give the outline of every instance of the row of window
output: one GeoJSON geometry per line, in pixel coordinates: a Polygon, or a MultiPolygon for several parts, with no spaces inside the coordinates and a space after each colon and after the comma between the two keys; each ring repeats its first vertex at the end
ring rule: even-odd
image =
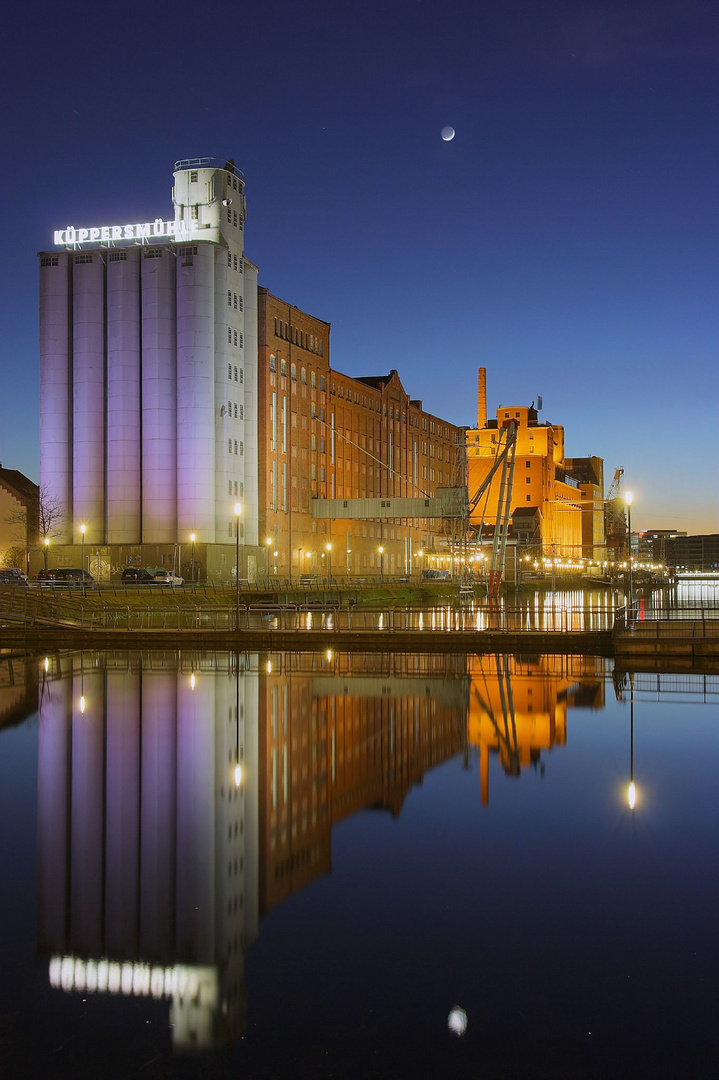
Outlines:
{"type": "Polygon", "coordinates": [[[228,416],[240,419],[244,419],[244,407],[242,403],[233,402],[228,399],[227,410],[227,414],[228,416]]]}
{"type": "Polygon", "coordinates": [[[228,494],[231,498],[233,495],[233,484],[234,486],[234,496],[244,497],[244,486],[243,482],[239,482],[239,489],[237,480],[228,480],[228,494]]]}
{"type": "Polygon", "coordinates": [[[244,311],[244,304],[242,294],[233,293],[232,290],[227,290],[227,299],[228,307],[234,308],[235,310],[244,311]]]}
{"type": "Polygon", "coordinates": [[[244,371],[242,367],[238,368],[239,367],[228,363],[228,381],[233,381],[242,385],[244,381],[244,371]]]}
{"type": "Polygon", "coordinates": [[[229,206],[227,209],[227,220],[229,224],[234,225],[234,227],[239,227],[242,231],[243,225],[241,215],[238,220],[238,215],[237,211],[233,211],[229,206]]]}
{"type": "MultiPolygon", "coordinates": [[[[269,359],[269,369],[272,373],[277,371],[277,360],[276,355],[271,353],[269,359]]],[[[287,362],[285,358],[280,358],[280,368],[279,372],[281,376],[287,376],[287,362]]],[[[290,376],[292,381],[297,381],[297,365],[293,362],[290,363],[290,376]]],[[[304,367],[300,367],[300,380],[302,384],[307,385],[307,369],[304,367]]],[[[310,384],[312,388],[317,388],[317,376],[315,371],[310,370],[310,384]]],[[[319,379],[319,389],[324,392],[326,389],[326,381],[325,377],[321,375],[319,379]]]]}
{"type": "Polygon", "coordinates": [[[323,349],[323,341],[315,335],[307,333],[292,325],[277,318],[274,318],[274,332],[276,336],[289,341],[298,346],[314,353],[320,356],[324,356],[323,349]]]}
{"type": "Polygon", "coordinates": [[[243,258],[236,253],[228,252],[228,268],[233,269],[241,274],[243,273],[243,258]]]}
{"type": "Polygon", "coordinates": [[[244,337],[243,332],[237,330],[231,327],[227,327],[227,340],[229,344],[243,348],[244,346],[244,337]]]}
{"type": "Polygon", "coordinates": [[[239,456],[244,456],[244,445],[243,441],[239,441],[239,445],[237,440],[228,439],[228,453],[233,454],[234,449],[234,455],[238,455],[238,445],[239,447],[239,456]]]}

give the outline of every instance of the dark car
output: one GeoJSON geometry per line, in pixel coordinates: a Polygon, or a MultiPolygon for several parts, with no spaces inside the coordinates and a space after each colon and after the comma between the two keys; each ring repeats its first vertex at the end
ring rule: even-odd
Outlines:
{"type": "Polygon", "coordinates": [[[54,583],[56,574],[55,570],[43,569],[38,572],[36,576],[37,582],[41,585],[50,585],[54,583]]]}
{"type": "Polygon", "coordinates": [[[28,580],[26,576],[20,571],[14,568],[0,568],[0,584],[20,586],[27,586],[28,580]]]}
{"type": "Polygon", "coordinates": [[[127,567],[122,571],[121,578],[121,584],[148,585],[156,584],[155,579],[149,571],[143,568],[137,567],[127,567]]]}
{"type": "Polygon", "coordinates": [[[89,572],[77,567],[60,567],[51,572],[55,575],[53,584],[71,587],[79,587],[92,588],[95,583],[95,579],[89,572]]]}

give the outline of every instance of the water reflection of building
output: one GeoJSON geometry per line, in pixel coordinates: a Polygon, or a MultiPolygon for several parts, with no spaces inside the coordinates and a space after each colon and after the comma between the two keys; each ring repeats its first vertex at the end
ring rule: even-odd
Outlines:
{"type": "Polygon", "coordinates": [[[489,756],[496,753],[505,775],[518,777],[523,769],[530,766],[544,772],[543,752],[548,753],[555,747],[565,745],[567,740],[567,706],[601,708],[604,704],[604,662],[601,658],[589,657],[540,656],[522,659],[499,655],[473,657],[470,668],[471,682],[468,717],[468,741],[479,750],[481,796],[484,806],[489,802],[489,756]]]}
{"type": "Polygon", "coordinates": [[[172,657],[167,665],[134,658],[85,654],[64,658],[60,678],[46,679],[40,700],[38,791],[38,945],[51,956],[51,981],[62,988],[171,998],[174,1044],[180,1048],[222,1044],[241,1032],[244,1019],[243,951],[257,933],[257,784],[234,785],[236,763],[257,776],[257,674],[233,670],[233,660],[225,656],[225,667],[196,675],[172,657]]]}
{"type": "Polygon", "coordinates": [[[409,789],[431,768],[457,754],[466,743],[467,686],[465,657],[442,658],[441,669],[432,657],[335,656],[295,656],[291,665],[278,668],[278,658],[268,662],[274,676],[262,681],[260,692],[260,846],[263,854],[260,873],[260,908],[261,914],[331,868],[330,831],[335,823],[365,808],[385,809],[398,816],[409,789]],[[453,678],[447,679],[448,662],[453,678]]]}
{"type": "Polygon", "coordinates": [[[24,721],[37,710],[37,702],[38,672],[36,659],[28,654],[14,654],[9,652],[0,657],[0,728],[13,726],[24,721]]]}

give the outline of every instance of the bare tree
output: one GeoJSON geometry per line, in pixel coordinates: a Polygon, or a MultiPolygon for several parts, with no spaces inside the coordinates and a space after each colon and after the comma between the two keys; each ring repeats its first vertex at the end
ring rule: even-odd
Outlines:
{"type": "Polygon", "coordinates": [[[43,552],[45,570],[48,568],[48,548],[51,541],[61,534],[61,528],[64,518],[63,506],[52,494],[46,485],[41,485],[38,490],[36,499],[29,500],[26,505],[17,507],[5,519],[7,524],[17,526],[13,538],[24,545],[25,551],[41,548],[43,552]]]}

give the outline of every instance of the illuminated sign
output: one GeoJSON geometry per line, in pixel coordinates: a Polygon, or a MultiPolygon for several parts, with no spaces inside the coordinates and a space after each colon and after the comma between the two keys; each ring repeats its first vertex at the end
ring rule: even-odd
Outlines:
{"type": "Polygon", "coordinates": [[[184,241],[196,236],[196,232],[191,229],[181,220],[167,220],[158,217],[152,222],[75,229],[73,226],[54,231],[54,244],[58,246],[73,246],[85,243],[113,243],[125,241],[148,242],[170,237],[184,241]]]}

